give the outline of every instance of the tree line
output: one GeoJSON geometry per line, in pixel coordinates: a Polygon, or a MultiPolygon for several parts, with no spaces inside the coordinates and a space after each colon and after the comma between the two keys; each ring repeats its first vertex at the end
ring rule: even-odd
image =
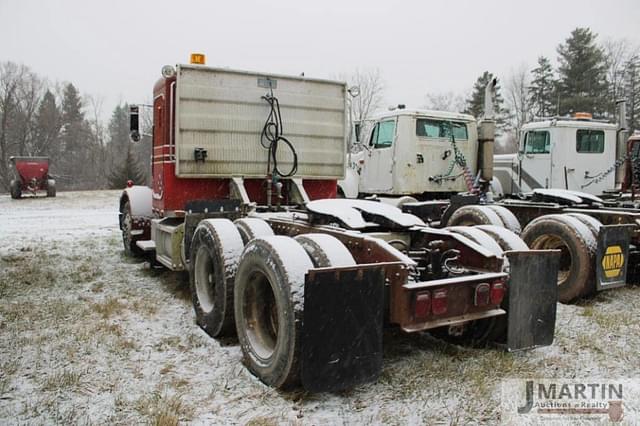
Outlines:
{"type": "Polygon", "coordinates": [[[129,178],[140,184],[146,184],[150,171],[149,160],[151,147],[149,143],[130,144],[128,122],[128,105],[121,104],[115,107],[106,126],[102,120],[102,101],[98,98],[82,94],[72,83],[52,83],[34,72],[26,66],[8,62],[0,63],[0,191],[7,191],[14,174],[9,161],[11,156],[45,156],[50,158],[50,174],[56,179],[58,188],[64,190],[123,188],[129,178]]]}
{"type": "MultiPolygon", "coordinates": [[[[130,143],[128,128],[128,105],[124,102],[115,107],[107,124],[101,120],[102,103],[100,99],[89,95],[82,96],[72,83],[52,83],[30,70],[27,66],[6,62],[0,64],[0,190],[8,190],[13,174],[8,160],[12,156],[46,156],[50,158],[51,173],[57,180],[58,189],[86,189],[122,188],[130,178],[137,184],[149,183],[151,144],[147,139],[135,144],[130,143]]],[[[503,142],[497,150],[510,153],[516,149],[518,132],[522,125],[537,117],[561,116],[578,112],[590,112],[596,117],[613,121],[617,119],[616,101],[626,98],[628,126],[632,132],[640,128],[640,47],[625,40],[610,40],[600,43],[597,35],[588,28],[576,28],[557,48],[557,65],[555,70],[548,56],[539,56],[535,67],[521,66],[497,85],[494,104],[499,136],[503,142]]],[[[360,94],[351,100],[352,120],[363,122],[382,107],[385,87],[380,71],[376,70],[358,70],[340,78],[360,87],[360,94]]],[[[428,93],[424,107],[433,109],[468,113],[476,117],[483,116],[485,86],[494,76],[486,70],[476,80],[468,97],[452,92],[428,93]]],[[[142,125],[150,134],[151,124],[147,116],[142,125]]]]}
{"type": "MultiPolygon", "coordinates": [[[[504,151],[515,151],[517,134],[522,125],[536,118],[571,115],[577,112],[587,112],[598,118],[614,121],[618,119],[617,100],[627,100],[627,122],[631,132],[640,128],[640,47],[626,40],[610,40],[598,43],[598,35],[588,28],[576,28],[556,49],[558,66],[554,69],[548,56],[538,56],[536,65],[532,69],[523,64],[497,86],[494,104],[499,133],[505,136],[506,146],[501,146],[504,151]]],[[[483,113],[485,85],[494,77],[492,73],[485,71],[477,79],[469,96],[465,97],[451,92],[427,94],[425,107],[467,113],[479,118],[483,113]]]]}

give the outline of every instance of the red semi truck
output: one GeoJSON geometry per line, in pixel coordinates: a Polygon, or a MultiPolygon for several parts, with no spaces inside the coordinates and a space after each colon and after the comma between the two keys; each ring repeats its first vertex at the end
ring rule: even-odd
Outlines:
{"type": "Polygon", "coordinates": [[[49,161],[48,157],[10,157],[10,161],[14,172],[14,179],[11,180],[10,187],[11,197],[15,199],[21,198],[25,193],[29,193],[35,196],[40,192],[46,192],[46,197],[55,197],[56,193],[55,181],[49,174],[49,161]]]}
{"type": "MultiPolygon", "coordinates": [[[[197,324],[212,337],[237,334],[246,367],[264,382],[279,389],[300,383],[311,392],[344,389],[376,378],[382,368],[382,327],[395,326],[408,333],[435,330],[439,336],[481,344],[493,341],[512,351],[553,343],[557,294],[558,252],[550,250],[529,250],[514,233],[499,227],[436,229],[392,206],[373,201],[335,199],[337,182],[345,173],[349,89],[341,82],[207,67],[193,64],[164,67],[153,92],[152,188],[134,185],[124,190],[119,202],[120,222],[125,252],[131,255],[147,254],[172,271],[188,271],[197,324]]],[[[138,107],[131,108],[131,139],[139,140],[138,107]]]]}

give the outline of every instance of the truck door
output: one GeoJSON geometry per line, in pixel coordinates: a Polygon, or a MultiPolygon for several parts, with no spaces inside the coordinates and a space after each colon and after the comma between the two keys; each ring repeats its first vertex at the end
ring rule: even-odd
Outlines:
{"type": "Polygon", "coordinates": [[[392,189],[394,158],[394,143],[396,136],[396,118],[377,122],[372,130],[369,142],[369,148],[367,152],[360,177],[362,192],[369,193],[391,191],[392,189]]]}
{"type": "Polygon", "coordinates": [[[524,135],[524,142],[523,153],[519,171],[518,184],[523,192],[538,188],[549,188],[552,181],[551,150],[550,131],[542,130],[527,131],[524,135]]]}
{"type": "MultiPolygon", "coordinates": [[[[612,165],[612,161],[608,161],[605,151],[605,131],[592,129],[577,129],[575,135],[575,153],[573,157],[575,161],[572,165],[567,165],[569,173],[568,174],[569,189],[577,191],[585,192],[596,195],[602,194],[605,190],[613,188],[613,184],[614,174],[610,174],[603,179],[599,178],[603,172],[612,165]]],[[[569,139],[569,143],[574,142],[569,139]]]]}

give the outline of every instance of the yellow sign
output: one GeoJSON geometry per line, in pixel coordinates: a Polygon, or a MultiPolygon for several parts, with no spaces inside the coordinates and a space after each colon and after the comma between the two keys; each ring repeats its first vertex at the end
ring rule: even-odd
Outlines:
{"type": "Polygon", "coordinates": [[[615,278],[621,275],[623,266],[625,261],[623,251],[619,245],[618,245],[608,247],[602,260],[602,264],[606,278],[615,278]]]}

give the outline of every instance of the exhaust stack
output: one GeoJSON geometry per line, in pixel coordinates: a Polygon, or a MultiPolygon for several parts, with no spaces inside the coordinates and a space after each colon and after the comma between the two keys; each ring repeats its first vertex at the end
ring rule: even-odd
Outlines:
{"type": "Polygon", "coordinates": [[[479,152],[478,159],[478,169],[480,172],[480,177],[483,182],[483,192],[485,192],[493,177],[493,159],[495,139],[494,105],[493,101],[495,94],[495,88],[497,84],[497,78],[493,77],[489,82],[485,88],[484,111],[483,119],[479,122],[478,131],[479,152]]]}
{"type": "MultiPolygon", "coordinates": [[[[626,154],[627,146],[627,141],[629,137],[629,131],[627,123],[626,108],[626,99],[623,99],[616,101],[618,108],[618,125],[616,147],[616,159],[622,158],[626,154]]],[[[615,189],[621,189],[624,181],[627,162],[626,161],[616,168],[615,179],[615,189]]]]}

